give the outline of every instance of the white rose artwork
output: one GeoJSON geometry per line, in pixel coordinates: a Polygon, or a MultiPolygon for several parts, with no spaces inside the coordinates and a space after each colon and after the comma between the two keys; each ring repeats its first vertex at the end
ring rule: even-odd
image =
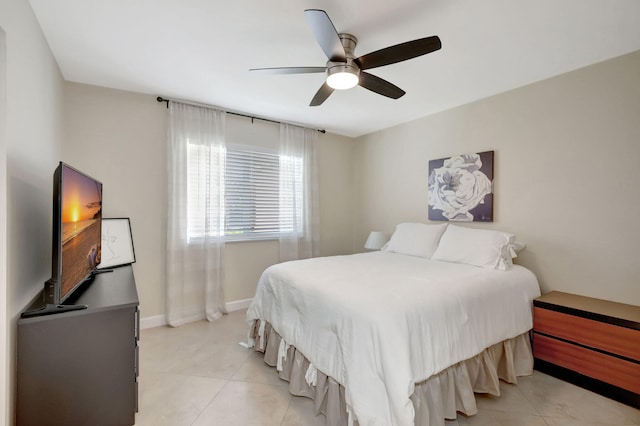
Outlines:
{"type": "Polygon", "coordinates": [[[492,208],[493,150],[481,153],[466,154],[438,160],[430,160],[429,165],[428,191],[429,197],[429,220],[465,221],[493,221],[492,208]]]}

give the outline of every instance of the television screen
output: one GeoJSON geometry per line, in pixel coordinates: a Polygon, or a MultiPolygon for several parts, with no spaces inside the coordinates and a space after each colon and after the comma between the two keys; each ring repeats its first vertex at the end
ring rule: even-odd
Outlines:
{"type": "Polygon", "coordinates": [[[56,303],[60,303],[69,297],[72,292],[85,281],[100,262],[101,250],[102,189],[102,184],[94,179],[61,162],[59,167],[58,194],[57,198],[59,205],[53,207],[59,209],[53,217],[59,216],[59,224],[54,223],[54,240],[59,239],[56,250],[60,259],[54,259],[53,279],[58,281],[56,292],[58,296],[56,303]],[[59,270],[55,272],[55,262],[59,270]],[[56,239],[56,226],[58,235],[56,239]]]}

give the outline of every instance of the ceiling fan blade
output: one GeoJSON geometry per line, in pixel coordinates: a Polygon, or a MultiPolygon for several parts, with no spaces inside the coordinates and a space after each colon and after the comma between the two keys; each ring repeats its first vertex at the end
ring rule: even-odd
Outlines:
{"type": "Polygon", "coordinates": [[[306,18],[317,41],[329,60],[336,62],[342,62],[346,61],[346,54],[338,34],[332,22],[325,11],[316,9],[307,9],[305,13],[306,18]]]}
{"type": "Polygon", "coordinates": [[[438,36],[432,36],[403,43],[385,48],[359,57],[354,60],[362,70],[370,69],[403,61],[436,51],[441,48],[441,42],[438,36]]]}
{"type": "Polygon", "coordinates": [[[318,106],[320,105],[333,93],[334,89],[332,88],[325,82],[320,88],[317,92],[313,98],[310,103],[310,106],[318,106]]]}
{"type": "Polygon", "coordinates": [[[278,67],[274,68],[257,68],[251,69],[248,71],[263,74],[291,74],[314,73],[322,73],[326,71],[326,67],[278,67]]]}
{"type": "Polygon", "coordinates": [[[359,85],[371,91],[390,98],[397,99],[403,96],[406,92],[389,82],[374,75],[361,71],[359,78],[359,85]]]}

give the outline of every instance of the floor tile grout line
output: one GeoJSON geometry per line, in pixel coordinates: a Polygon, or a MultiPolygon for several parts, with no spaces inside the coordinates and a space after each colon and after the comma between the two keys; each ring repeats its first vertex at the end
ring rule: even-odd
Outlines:
{"type": "Polygon", "coordinates": [[[198,420],[207,410],[227,386],[229,384],[230,380],[226,380],[224,385],[220,387],[220,388],[211,399],[203,408],[191,423],[190,426],[193,426],[198,420]]]}
{"type": "Polygon", "coordinates": [[[250,353],[245,359],[243,363],[234,371],[229,380],[232,381],[236,375],[244,366],[244,365],[248,363],[251,355],[250,353]]]}
{"type": "Polygon", "coordinates": [[[293,395],[290,394],[289,397],[289,402],[287,406],[287,408],[284,412],[282,420],[280,422],[280,426],[283,426],[284,423],[286,418],[287,418],[287,414],[289,411],[293,402],[293,395]]]}
{"type": "MultiPolygon", "coordinates": [[[[517,390],[520,394],[533,408],[537,414],[538,416],[542,417],[543,415],[538,408],[536,403],[528,398],[526,394],[522,391],[521,387],[517,383],[516,388],[517,390]]],[[[534,373],[537,370],[534,370],[536,369],[532,370],[532,374],[529,376],[523,376],[532,378],[534,373]]],[[[548,423],[546,422],[543,417],[543,421],[544,421],[546,425],[548,423]]]]}

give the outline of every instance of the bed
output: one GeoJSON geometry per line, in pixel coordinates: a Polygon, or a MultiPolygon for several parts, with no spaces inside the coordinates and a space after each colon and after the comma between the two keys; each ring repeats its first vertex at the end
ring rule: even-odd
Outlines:
{"type": "MultiPolygon", "coordinates": [[[[316,411],[326,414],[326,425],[357,424],[362,425],[443,425],[445,418],[455,418],[457,412],[476,414],[474,391],[499,395],[499,378],[514,383],[517,376],[531,374],[532,360],[528,333],[532,326],[532,300],[540,294],[537,278],[528,269],[511,263],[513,236],[504,233],[485,247],[469,236],[465,227],[413,224],[404,241],[414,245],[392,244],[400,229],[400,224],[385,251],[299,260],[271,266],[263,273],[246,316],[250,326],[250,346],[264,353],[265,362],[276,367],[281,377],[289,382],[290,393],[314,398],[316,411]],[[450,228],[461,228],[473,250],[481,250],[484,263],[488,247],[501,259],[490,259],[488,267],[471,264],[469,255],[461,262],[448,259],[445,246],[454,239],[460,241],[459,229],[449,233],[450,228]],[[424,234],[413,232],[418,225],[429,227],[424,234]]],[[[449,255],[459,258],[459,243],[455,248],[449,255]]]]}

